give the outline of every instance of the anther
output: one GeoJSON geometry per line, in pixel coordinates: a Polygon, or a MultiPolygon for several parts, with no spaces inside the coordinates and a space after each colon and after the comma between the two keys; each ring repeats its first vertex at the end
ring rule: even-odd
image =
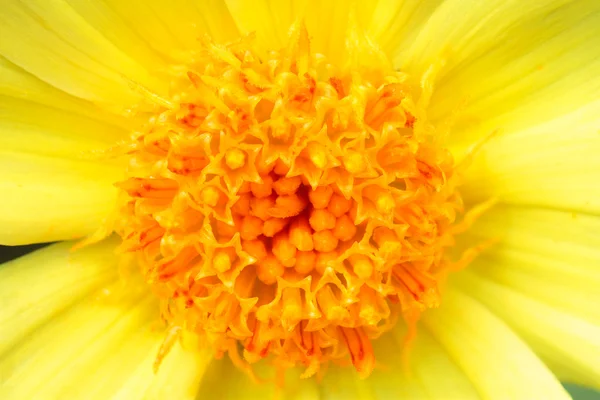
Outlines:
{"type": "Polygon", "coordinates": [[[374,353],[370,341],[361,328],[354,329],[339,327],[342,336],[348,348],[352,362],[356,369],[362,377],[369,376],[374,367],[375,362],[374,353]]]}

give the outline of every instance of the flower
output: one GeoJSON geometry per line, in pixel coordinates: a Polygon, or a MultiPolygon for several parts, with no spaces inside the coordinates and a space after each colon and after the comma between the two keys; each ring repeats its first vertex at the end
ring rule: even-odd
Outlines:
{"type": "Polygon", "coordinates": [[[2,157],[1,242],[11,245],[66,240],[0,267],[3,398],[257,398],[275,396],[286,398],[568,398],[558,378],[599,388],[600,316],[597,311],[600,249],[595,233],[600,227],[598,193],[600,130],[598,91],[600,8],[594,1],[531,2],[504,1],[300,2],[88,2],[8,1],[0,18],[2,157]]]}

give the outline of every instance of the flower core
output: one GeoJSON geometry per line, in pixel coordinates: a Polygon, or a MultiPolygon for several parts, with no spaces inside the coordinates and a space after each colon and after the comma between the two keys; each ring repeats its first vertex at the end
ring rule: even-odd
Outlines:
{"type": "Polygon", "coordinates": [[[370,374],[375,364],[371,341],[390,329],[400,316],[413,323],[421,311],[439,304],[438,282],[450,266],[444,250],[453,243],[453,225],[457,211],[463,210],[450,153],[442,147],[403,73],[395,71],[381,54],[367,44],[349,44],[349,62],[333,66],[324,56],[311,52],[307,31],[299,25],[292,30],[288,47],[266,53],[255,49],[251,37],[222,46],[205,39],[184,72],[175,80],[172,98],[158,101],[160,109],[127,146],[130,159],[129,178],[117,185],[125,192],[116,230],[123,237],[122,251],[137,253],[144,276],[160,298],[162,316],[171,327],[196,332],[218,356],[228,353],[236,363],[247,366],[265,357],[282,367],[306,365],[305,377],[314,374],[325,361],[351,362],[363,377],[370,374]],[[367,49],[372,58],[351,56],[367,49]]]}

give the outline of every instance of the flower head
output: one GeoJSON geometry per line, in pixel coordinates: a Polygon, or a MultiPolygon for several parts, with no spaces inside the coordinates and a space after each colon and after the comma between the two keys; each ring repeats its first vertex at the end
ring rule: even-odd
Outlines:
{"type": "Polygon", "coordinates": [[[145,277],[160,295],[165,321],[200,334],[219,355],[244,346],[244,358],[251,363],[271,355],[279,366],[307,365],[305,376],[314,374],[324,361],[349,359],[364,377],[371,373],[375,361],[370,341],[389,330],[401,314],[412,323],[421,311],[439,304],[438,280],[451,268],[445,249],[453,243],[453,223],[463,204],[456,190],[456,177],[452,157],[411,92],[405,75],[394,70],[384,56],[365,43],[350,43],[348,52],[377,53],[380,62],[358,59],[340,68],[310,50],[310,40],[304,25],[294,25],[287,47],[262,55],[254,49],[251,37],[223,46],[207,40],[200,46],[187,72],[173,84],[177,93],[171,99],[158,102],[159,110],[124,148],[130,158],[129,178],[117,185],[127,194],[119,214],[117,231],[123,236],[122,252],[137,252],[145,277]]]}
{"type": "Polygon", "coordinates": [[[599,58],[600,6],[593,1],[474,1],[466,0],[377,2],[121,1],[7,1],[0,16],[0,186],[6,191],[0,199],[0,240],[7,245],[78,239],[53,246],[0,267],[2,398],[190,398],[212,396],[227,398],[397,398],[568,398],[556,377],[598,387],[599,375],[598,253],[600,149],[599,58]]]}

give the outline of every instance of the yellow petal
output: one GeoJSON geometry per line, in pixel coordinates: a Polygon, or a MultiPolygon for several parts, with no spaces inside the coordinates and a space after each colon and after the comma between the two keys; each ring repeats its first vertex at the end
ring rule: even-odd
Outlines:
{"type": "MultiPolygon", "coordinates": [[[[116,115],[102,110],[90,103],[72,96],[44,82],[20,68],[3,57],[0,56],[0,95],[23,100],[39,105],[45,106],[82,115],[105,123],[109,122],[114,125],[125,125],[127,121],[125,118],[120,118],[116,115]]],[[[33,121],[39,122],[40,118],[34,117],[32,112],[29,118],[33,121]]],[[[2,102],[6,101],[3,97],[2,102]]]]}
{"type": "Polygon", "coordinates": [[[479,399],[478,395],[474,387],[460,368],[450,357],[446,350],[431,334],[424,326],[418,326],[417,337],[411,345],[408,356],[408,370],[405,363],[406,352],[405,341],[407,332],[401,320],[392,332],[374,341],[374,345],[378,367],[370,377],[365,381],[370,387],[376,399],[396,398],[402,395],[408,398],[425,399],[438,399],[442,398],[457,399],[479,399]]]}
{"type": "Polygon", "coordinates": [[[437,65],[439,69],[429,112],[429,117],[440,122],[457,117],[452,130],[451,142],[455,153],[463,153],[465,149],[494,132],[497,138],[490,141],[475,166],[471,168],[471,193],[481,196],[498,195],[505,201],[596,210],[595,192],[586,192],[580,186],[598,172],[594,157],[597,140],[599,106],[597,94],[600,89],[600,49],[596,40],[600,33],[600,3],[594,1],[550,0],[531,2],[495,0],[482,2],[476,1],[448,0],[438,7],[424,25],[410,49],[403,53],[400,67],[418,78],[431,66],[437,65]],[[551,154],[561,137],[569,137],[575,129],[574,144],[561,153],[551,154]],[[590,140],[590,155],[578,153],[577,147],[590,140]],[[547,135],[551,144],[544,147],[547,135]],[[505,157],[509,148],[512,157],[505,157]],[[541,155],[535,155],[541,145],[541,155]]]}
{"type": "Polygon", "coordinates": [[[156,92],[161,92],[165,87],[142,66],[117,47],[97,30],[63,0],[49,2],[43,0],[27,1],[9,0],[2,3],[3,9],[0,15],[0,54],[12,62],[46,82],[74,96],[104,104],[113,108],[127,107],[138,100],[139,96],[130,89],[128,79],[136,82],[156,92]]]}
{"type": "Polygon", "coordinates": [[[466,182],[463,192],[468,200],[475,201],[491,197],[497,197],[504,202],[584,211],[596,213],[600,211],[600,187],[597,183],[600,179],[600,101],[581,106],[578,110],[513,134],[500,136],[492,139],[475,158],[473,164],[467,169],[466,182]]]}
{"type": "Polygon", "coordinates": [[[361,30],[365,28],[366,22],[364,21],[369,21],[374,9],[376,2],[355,0],[347,1],[343,0],[331,1],[308,0],[304,15],[304,19],[311,38],[311,49],[319,53],[325,54],[331,62],[341,65],[346,58],[348,50],[346,45],[350,31],[348,30],[358,28],[361,30]],[[357,23],[357,27],[352,26],[357,23]]]}
{"type": "Polygon", "coordinates": [[[433,399],[443,398],[470,399],[478,399],[477,392],[457,365],[453,363],[444,349],[431,335],[427,330],[421,329],[411,351],[410,368],[408,372],[403,368],[403,346],[406,330],[399,326],[392,333],[385,335],[374,343],[378,363],[372,375],[366,379],[360,379],[351,366],[329,365],[324,371],[322,378],[299,379],[302,369],[287,370],[283,387],[275,385],[277,377],[275,369],[263,362],[253,366],[257,376],[266,382],[259,385],[250,379],[227,359],[214,361],[208,369],[199,390],[199,399],[218,392],[222,398],[248,399],[271,398],[314,400],[315,399],[332,400],[353,398],[371,400],[398,398],[433,399]],[[226,385],[222,385],[224,380],[228,381],[226,385]]]}
{"type": "MultiPolygon", "coordinates": [[[[466,375],[454,361],[443,347],[424,326],[418,326],[417,338],[410,350],[410,373],[414,374],[414,378],[419,381],[428,397],[432,399],[452,398],[464,400],[480,398],[474,386],[466,375]]],[[[401,347],[406,333],[399,329],[395,329],[396,345],[401,347]]],[[[396,370],[396,375],[402,372],[396,370]]]]}
{"type": "Polygon", "coordinates": [[[329,61],[340,64],[346,59],[346,44],[349,27],[353,19],[363,25],[369,20],[375,6],[374,2],[350,1],[338,1],[296,0],[289,1],[267,0],[256,1],[240,0],[226,0],[227,4],[236,23],[242,33],[256,32],[259,46],[264,51],[277,50],[287,45],[289,28],[296,22],[302,22],[306,25],[310,39],[311,51],[326,55],[329,61]]]}
{"type": "MultiPolygon", "coordinates": [[[[494,70],[475,68],[480,77],[494,78],[495,72],[513,66],[505,63],[526,56],[532,50],[551,51],[545,42],[562,35],[573,44],[580,44],[578,39],[594,39],[575,35],[579,32],[578,23],[586,23],[588,29],[586,18],[598,10],[598,3],[591,1],[561,0],[548,0],[526,3],[516,0],[493,0],[482,2],[475,0],[445,0],[433,13],[421,29],[402,63],[403,68],[410,71],[423,71],[443,57],[446,61],[446,66],[438,77],[450,79],[455,78],[453,74],[463,74],[466,69],[474,67],[478,64],[490,66],[495,61],[494,70]]],[[[542,61],[552,61],[548,58],[542,61]]]]}
{"type": "Polygon", "coordinates": [[[290,27],[297,19],[302,17],[306,8],[308,0],[296,0],[288,1],[266,0],[255,1],[239,0],[225,0],[232,17],[242,34],[247,34],[255,31],[262,50],[277,50],[285,46],[287,42],[287,33],[290,27]]]}
{"type": "Polygon", "coordinates": [[[281,386],[277,376],[275,368],[263,362],[252,365],[257,377],[263,382],[253,381],[247,374],[232,364],[228,357],[213,361],[206,371],[198,391],[198,399],[212,398],[217,394],[219,399],[230,399],[243,400],[266,399],[314,400],[320,398],[318,384],[314,379],[300,379],[299,375],[303,372],[299,369],[288,370],[285,376],[285,384],[281,386]]]}
{"type": "Polygon", "coordinates": [[[128,135],[125,129],[67,111],[59,110],[53,107],[14,98],[0,96],[0,148],[4,151],[12,151],[43,155],[55,157],[81,159],[92,156],[91,151],[107,149],[128,135]]]}
{"type": "Polygon", "coordinates": [[[460,292],[450,285],[444,294],[442,307],[437,310],[429,311],[424,314],[423,323],[446,349],[455,362],[460,366],[482,398],[489,399],[566,399],[570,398],[558,381],[525,343],[498,318],[474,299],[460,292]]]}
{"type": "MultiPolygon", "coordinates": [[[[600,33],[600,4],[593,1],[545,1],[524,3],[516,1],[510,1],[494,6],[494,2],[481,3],[481,11],[490,15],[481,18],[482,23],[464,27],[458,32],[465,36],[461,40],[469,51],[455,53],[455,47],[461,45],[445,43],[447,36],[442,40],[448,47],[445,67],[440,72],[430,114],[434,117],[449,114],[463,106],[456,128],[458,138],[484,134],[499,128],[501,134],[509,134],[575,111],[581,106],[597,100],[597,92],[600,85],[600,52],[596,39],[600,33]]],[[[436,52],[434,46],[426,51],[436,52]]],[[[450,34],[449,41],[457,38],[450,34]]]]}
{"type": "MultiPolygon", "coordinates": [[[[600,387],[600,335],[600,325],[591,323],[568,313],[560,311],[548,304],[530,297],[527,292],[521,292],[510,287],[496,283],[480,275],[465,271],[460,274],[458,281],[463,290],[476,298],[512,327],[550,367],[557,366],[558,372],[567,371],[566,375],[559,378],[574,380],[578,383],[600,387]]],[[[559,289],[554,294],[558,297],[567,295],[559,289]]],[[[525,283],[531,286],[536,286],[535,280],[529,280],[525,283]]],[[[590,298],[590,304],[598,305],[598,299],[590,298]]],[[[504,262],[503,267],[510,268],[510,264],[504,262]]]]}
{"type": "Polygon", "coordinates": [[[157,71],[164,68],[166,63],[180,58],[182,53],[198,48],[198,41],[204,34],[209,34],[219,42],[231,41],[237,38],[238,32],[223,0],[200,1],[196,0],[175,0],[171,1],[151,0],[140,2],[113,0],[101,2],[84,2],[76,0],[69,0],[69,4],[86,19],[86,21],[127,54],[134,54],[141,64],[150,68],[154,65],[157,71]],[[158,54],[160,61],[154,60],[158,54]]]}
{"type": "Polygon", "coordinates": [[[379,0],[374,8],[371,20],[365,23],[368,28],[369,33],[390,57],[394,64],[399,65],[407,62],[406,56],[411,44],[420,32],[422,28],[443,0],[379,0]]]}
{"type": "Polygon", "coordinates": [[[597,151],[600,104],[596,99],[600,87],[600,49],[595,40],[600,34],[600,3],[592,1],[540,1],[536,2],[506,1],[469,2],[450,0],[443,3],[430,18],[404,60],[403,68],[417,76],[441,59],[446,64],[438,71],[429,116],[434,120],[456,119],[452,131],[451,142],[454,153],[461,154],[474,143],[496,131],[495,136],[485,147],[470,170],[469,194],[477,198],[495,195],[508,202],[594,210],[598,209],[596,192],[585,188],[589,179],[598,179],[598,166],[593,155],[597,151]],[[567,137],[573,139],[572,145],[566,145],[567,137]]]}
{"type": "MultiPolygon", "coordinates": [[[[85,389],[82,378],[92,373],[98,362],[114,351],[118,351],[120,344],[132,339],[133,335],[149,322],[157,306],[138,295],[121,296],[113,300],[100,292],[88,296],[77,305],[54,318],[41,329],[24,338],[21,343],[2,356],[0,363],[0,371],[4,379],[4,384],[8,392],[5,396],[12,399],[37,398],[43,394],[48,398],[65,398],[69,390],[85,389]]],[[[106,287],[107,293],[119,290],[119,283],[106,287]]]]}
{"type": "Polygon", "coordinates": [[[46,398],[127,399],[155,399],[173,398],[190,399],[195,397],[198,383],[210,358],[203,354],[184,351],[177,344],[168,355],[156,376],[153,372],[153,363],[165,334],[158,323],[158,305],[145,285],[131,276],[124,282],[117,280],[118,261],[113,254],[115,243],[108,241],[68,254],[69,243],[52,246],[2,267],[1,293],[11,297],[2,311],[2,338],[9,334],[14,340],[0,354],[0,374],[3,380],[2,399],[46,398]]]}
{"type": "Polygon", "coordinates": [[[95,230],[113,208],[116,192],[112,184],[119,179],[124,167],[117,162],[109,161],[94,161],[97,150],[107,149],[128,134],[126,129],[116,126],[121,120],[109,116],[86,102],[68,95],[44,83],[5,60],[0,60],[0,70],[3,74],[0,81],[0,151],[3,155],[0,161],[0,186],[5,194],[0,201],[0,221],[5,225],[0,235],[0,244],[21,244],[68,239],[83,236],[95,230]]]}
{"type": "Polygon", "coordinates": [[[471,245],[491,239],[498,239],[497,243],[480,255],[469,268],[500,284],[508,286],[555,308],[560,311],[580,317],[600,326],[600,311],[597,306],[600,301],[600,270],[598,266],[600,262],[600,217],[554,210],[523,207],[498,206],[485,213],[468,232],[464,239],[471,245]]]}
{"type": "Polygon", "coordinates": [[[116,189],[112,184],[122,178],[122,167],[106,164],[60,158],[0,150],[0,191],[2,195],[0,199],[0,244],[14,245],[70,239],[85,236],[95,231],[112,211],[116,201],[116,189]]]}
{"type": "Polygon", "coordinates": [[[481,218],[470,230],[468,240],[472,243],[494,237],[499,239],[499,243],[482,254],[469,268],[473,275],[461,279],[462,286],[513,326],[544,359],[549,366],[563,379],[596,386],[600,380],[597,362],[600,345],[600,311],[597,306],[600,301],[600,271],[597,267],[600,262],[600,240],[597,234],[600,230],[600,217],[550,210],[504,206],[495,208],[481,218]]]}
{"type": "MultiPolygon", "coordinates": [[[[113,398],[125,400],[135,399],[135,393],[141,393],[138,388],[149,385],[141,397],[137,397],[141,400],[158,400],[174,398],[185,400],[197,399],[199,385],[212,360],[211,351],[199,352],[192,348],[183,347],[178,342],[170,352],[155,376],[150,369],[155,360],[155,352],[151,353],[152,358],[147,358],[141,366],[142,373],[137,386],[128,382],[131,393],[122,390],[113,398]]],[[[121,357],[115,357],[117,362],[121,357]]]]}
{"type": "MultiPolygon", "coordinates": [[[[122,324],[113,339],[90,345],[95,351],[104,353],[91,353],[80,358],[75,365],[85,367],[75,373],[68,364],[65,376],[59,375],[57,383],[40,387],[45,393],[55,389],[60,398],[70,398],[130,400],[155,400],[174,399],[191,400],[196,398],[199,384],[212,358],[208,353],[182,347],[181,343],[175,343],[155,374],[153,368],[157,354],[165,335],[164,330],[158,328],[158,305],[151,300],[150,312],[144,321],[134,320],[131,313],[126,314],[122,309],[122,320],[129,325],[122,324]],[[66,384],[75,380],[79,384],[66,384]]],[[[113,334],[104,331],[99,334],[103,336],[113,334]]]]}
{"type": "Polygon", "coordinates": [[[110,240],[74,253],[69,250],[74,243],[63,243],[50,246],[5,264],[0,269],[0,295],[2,307],[0,309],[0,354],[2,354],[18,341],[87,294],[116,279],[117,271],[115,265],[104,261],[102,257],[114,250],[115,242],[110,240]]]}
{"type": "Polygon", "coordinates": [[[423,393],[422,388],[417,385],[407,383],[403,376],[394,376],[391,382],[389,374],[386,379],[381,381],[384,386],[373,386],[372,382],[380,382],[372,377],[379,372],[374,370],[373,375],[365,380],[359,378],[350,365],[344,367],[332,366],[326,371],[320,386],[320,393],[323,400],[359,399],[362,400],[377,400],[397,397],[399,390],[402,386],[404,395],[408,398],[423,398],[423,393]]]}
{"type": "MultiPolygon", "coordinates": [[[[138,27],[129,20],[126,15],[112,5],[110,1],[93,2],[73,0],[66,0],[69,6],[86,21],[89,26],[102,34],[109,42],[141,65],[146,67],[152,71],[158,71],[166,67],[166,60],[154,48],[154,43],[150,42],[147,38],[140,34],[138,27]]],[[[140,10],[149,2],[138,2],[134,4],[140,10]]],[[[147,20],[149,26],[156,29],[157,25],[154,21],[147,20]]],[[[148,15],[143,16],[143,12],[141,10],[138,17],[148,17],[148,15]]],[[[124,2],[122,3],[133,4],[133,2],[124,2]]],[[[157,19],[158,15],[153,17],[157,19]]]]}

